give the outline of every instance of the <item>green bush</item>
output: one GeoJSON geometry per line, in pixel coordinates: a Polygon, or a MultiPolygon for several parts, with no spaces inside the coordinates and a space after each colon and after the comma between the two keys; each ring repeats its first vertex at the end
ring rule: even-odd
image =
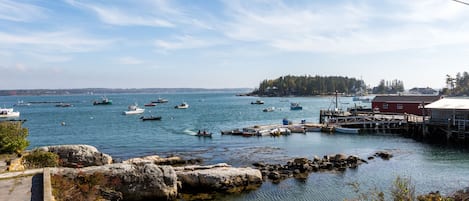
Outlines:
{"type": "Polygon", "coordinates": [[[0,154],[5,153],[21,153],[28,145],[29,147],[29,141],[26,139],[28,135],[28,130],[27,128],[23,128],[21,123],[19,122],[0,122],[0,154]]]}
{"type": "Polygon", "coordinates": [[[49,152],[37,150],[34,150],[34,151],[24,157],[25,161],[25,166],[29,168],[37,168],[50,167],[54,167],[58,166],[59,162],[59,157],[57,154],[49,152]]]}

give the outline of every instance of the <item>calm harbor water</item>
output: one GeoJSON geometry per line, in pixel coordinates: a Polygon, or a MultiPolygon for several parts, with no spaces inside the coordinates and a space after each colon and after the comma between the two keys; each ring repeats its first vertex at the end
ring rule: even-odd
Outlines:
{"type": "MultiPolygon", "coordinates": [[[[107,95],[114,103],[108,106],[93,106],[91,101],[100,99],[100,95],[60,96],[18,96],[0,97],[0,106],[10,106],[20,100],[25,102],[38,101],[62,101],[75,105],[68,108],[55,107],[55,104],[34,104],[30,106],[15,107],[27,121],[24,126],[29,128],[30,149],[40,146],[58,144],[90,144],[118,159],[124,160],[128,158],[154,154],[161,155],[181,155],[187,158],[203,157],[206,164],[222,162],[226,162],[235,166],[250,166],[253,162],[260,161],[283,164],[293,157],[311,157],[338,153],[355,154],[365,158],[380,150],[390,150],[395,156],[389,161],[377,159],[361,166],[355,170],[348,170],[342,173],[321,173],[311,174],[307,180],[288,179],[278,184],[265,183],[258,190],[240,195],[223,197],[222,200],[340,200],[357,197],[348,183],[358,182],[364,191],[374,187],[387,192],[396,176],[410,177],[416,186],[417,193],[423,193],[438,190],[446,194],[469,186],[469,177],[464,176],[469,173],[469,151],[419,143],[413,140],[390,134],[349,135],[343,134],[332,135],[320,133],[294,134],[283,137],[256,137],[222,136],[218,131],[223,130],[263,124],[281,123],[283,117],[298,123],[304,119],[308,122],[318,122],[319,110],[331,107],[331,97],[284,98],[262,98],[266,105],[251,105],[250,101],[255,101],[256,97],[237,97],[232,93],[179,93],[177,94],[145,94],[107,95]],[[162,121],[143,121],[139,120],[140,115],[121,115],[127,106],[136,102],[141,106],[160,97],[166,98],[170,102],[147,108],[144,114],[162,116],[162,121]],[[212,138],[200,138],[193,135],[200,129],[215,133],[212,138]],[[304,106],[302,111],[289,111],[289,102],[298,102],[304,106]],[[185,100],[191,107],[186,110],[178,110],[173,107],[185,100]],[[263,108],[272,106],[277,109],[273,112],[262,112],[263,108]],[[65,121],[65,126],[60,125],[65,121]]],[[[344,107],[353,107],[352,98],[341,98],[340,102],[349,104],[344,107]]]]}

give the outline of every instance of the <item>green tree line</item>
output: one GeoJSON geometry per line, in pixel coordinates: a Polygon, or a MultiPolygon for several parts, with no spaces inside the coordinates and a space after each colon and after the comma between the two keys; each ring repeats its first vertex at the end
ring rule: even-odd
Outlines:
{"type": "Polygon", "coordinates": [[[258,88],[255,89],[252,93],[253,95],[266,96],[304,96],[323,95],[332,94],[337,91],[341,93],[351,94],[362,93],[366,93],[366,86],[363,80],[352,78],[337,76],[305,76],[296,76],[289,75],[270,80],[268,79],[261,82],[258,88]]]}
{"type": "Polygon", "coordinates": [[[457,73],[455,77],[453,77],[449,75],[446,76],[446,80],[447,88],[443,88],[442,90],[442,94],[444,95],[461,96],[465,96],[469,95],[469,74],[468,72],[464,72],[462,73],[457,73]]]}
{"type": "Polygon", "coordinates": [[[404,85],[402,81],[400,80],[394,79],[396,80],[389,81],[381,80],[379,85],[373,88],[372,91],[373,94],[394,94],[405,91],[404,90],[404,85]]]}

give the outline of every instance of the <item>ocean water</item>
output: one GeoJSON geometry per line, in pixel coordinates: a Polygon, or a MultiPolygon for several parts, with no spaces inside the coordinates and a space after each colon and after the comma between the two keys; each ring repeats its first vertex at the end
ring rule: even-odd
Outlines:
{"type": "MultiPolygon", "coordinates": [[[[141,94],[107,95],[113,101],[113,105],[101,106],[93,106],[92,101],[100,99],[100,95],[50,96],[16,96],[0,97],[0,106],[10,106],[20,100],[27,102],[34,101],[60,101],[70,103],[75,106],[66,108],[55,107],[55,104],[34,104],[30,106],[15,107],[27,121],[24,126],[29,128],[30,149],[41,146],[60,144],[91,144],[114,158],[124,160],[129,158],[155,154],[164,156],[173,154],[189,158],[203,158],[206,164],[225,162],[238,167],[250,166],[254,162],[260,161],[285,164],[287,160],[296,157],[311,157],[338,153],[353,154],[365,158],[380,150],[390,150],[395,156],[388,161],[376,159],[360,166],[355,170],[350,170],[340,173],[313,173],[306,180],[288,179],[278,184],[266,182],[257,190],[239,195],[228,195],[219,199],[224,200],[339,200],[356,198],[350,183],[359,183],[363,193],[373,188],[388,192],[394,179],[398,176],[410,178],[415,185],[418,194],[439,190],[445,195],[469,186],[469,150],[426,144],[392,134],[375,134],[359,135],[311,133],[277,137],[248,137],[220,135],[220,130],[224,130],[264,124],[280,124],[284,117],[296,123],[302,120],[309,122],[318,122],[319,110],[331,107],[332,97],[309,97],[263,98],[265,105],[250,105],[257,97],[238,97],[231,93],[178,93],[176,94],[141,94]],[[145,115],[163,116],[161,121],[141,121],[138,115],[121,115],[130,104],[137,103],[141,106],[159,97],[165,97],[170,102],[151,107],[146,107],[145,115]],[[201,138],[194,136],[198,130],[206,130],[214,133],[213,138],[201,138]],[[303,111],[289,111],[289,102],[299,102],[303,107],[303,111]],[[173,108],[185,100],[191,107],[185,110],[173,108]],[[276,107],[275,112],[262,112],[263,107],[276,107]],[[60,125],[65,121],[65,126],[60,125]]],[[[352,107],[354,103],[351,98],[344,97],[339,100],[346,107],[352,107]]]]}

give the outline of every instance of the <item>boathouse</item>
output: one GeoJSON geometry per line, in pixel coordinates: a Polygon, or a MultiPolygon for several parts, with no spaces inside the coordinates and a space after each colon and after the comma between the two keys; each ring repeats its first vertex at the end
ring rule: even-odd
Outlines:
{"type": "Polygon", "coordinates": [[[428,110],[425,105],[429,104],[438,100],[443,96],[418,96],[412,95],[414,96],[406,95],[389,95],[387,96],[376,96],[372,101],[372,107],[374,111],[378,111],[382,113],[392,113],[405,114],[403,113],[418,115],[423,117],[423,114],[428,115],[428,110]]]}
{"type": "Polygon", "coordinates": [[[431,110],[431,114],[430,123],[435,124],[442,124],[444,125],[449,123],[453,126],[458,126],[469,125],[469,99],[457,98],[444,98],[434,102],[426,106],[425,107],[431,110]]]}

